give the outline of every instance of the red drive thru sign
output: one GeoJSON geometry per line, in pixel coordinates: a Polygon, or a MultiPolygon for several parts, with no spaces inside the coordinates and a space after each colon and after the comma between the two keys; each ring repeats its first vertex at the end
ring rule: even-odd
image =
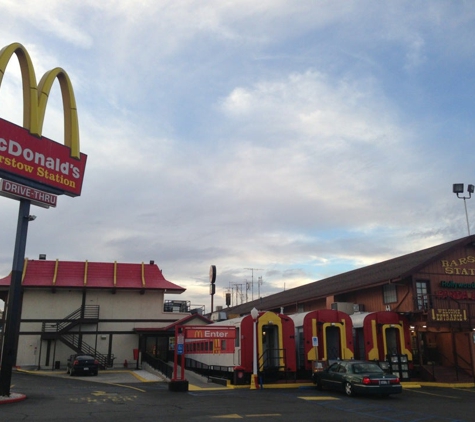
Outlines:
{"type": "Polygon", "coordinates": [[[16,199],[22,198],[29,199],[33,204],[47,208],[51,206],[52,207],[56,207],[57,203],[57,195],[55,195],[45,192],[23,185],[8,180],[4,180],[0,179],[0,195],[11,198],[16,199]]]}

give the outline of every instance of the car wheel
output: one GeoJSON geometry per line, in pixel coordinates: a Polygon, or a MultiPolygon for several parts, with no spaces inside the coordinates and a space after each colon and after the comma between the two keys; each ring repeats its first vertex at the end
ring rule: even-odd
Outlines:
{"type": "Polygon", "coordinates": [[[347,396],[353,396],[354,394],[352,384],[350,382],[346,382],[344,386],[344,390],[347,396]]]}

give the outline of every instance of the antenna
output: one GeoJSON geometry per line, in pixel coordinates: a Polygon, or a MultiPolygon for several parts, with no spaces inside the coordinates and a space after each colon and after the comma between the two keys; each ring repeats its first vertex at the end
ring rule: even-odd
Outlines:
{"type": "Polygon", "coordinates": [[[263,269],[253,268],[243,268],[246,270],[250,270],[251,272],[251,300],[254,300],[254,290],[253,277],[254,271],[263,271],[263,269]]]}

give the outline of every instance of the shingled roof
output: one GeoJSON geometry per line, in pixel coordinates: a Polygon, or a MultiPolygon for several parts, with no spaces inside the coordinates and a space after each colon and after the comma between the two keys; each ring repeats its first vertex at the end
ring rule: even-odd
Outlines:
{"type": "Polygon", "coordinates": [[[475,242],[475,235],[456,240],[408,254],[379,263],[371,265],[297,287],[233,307],[224,310],[229,313],[242,315],[248,313],[254,307],[260,310],[268,310],[303,302],[313,299],[318,299],[379,285],[404,278],[426,266],[434,261],[458,248],[475,242]]]}
{"type": "MultiPolygon", "coordinates": [[[[167,293],[179,294],[187,290],[165,279],[161,271],[156,264],[149,264],[119,263],[115,262],[111,263],[71,261],[31,260],[26,259],[24,265],[22,287],[37,287],[41,288],[48,287],[61,288],[118,289],[163,290],[167,293]]],[[[10,286],[11,280],[11,274],[0,280],[0,287],[10,286]]]]}

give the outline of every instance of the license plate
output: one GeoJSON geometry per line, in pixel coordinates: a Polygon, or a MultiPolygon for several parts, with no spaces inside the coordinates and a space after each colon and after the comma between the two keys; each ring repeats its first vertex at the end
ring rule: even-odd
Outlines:
{"type": "Polygon", "coordinates": [[[87,367],[82,368],[86,371],[90,369],[87,367]]]}
{"type": "Polygon", "coordinates": [[[388,385],[389,383],[389,381],[387,380],[380,380],[380,385],[388,385]]]}

